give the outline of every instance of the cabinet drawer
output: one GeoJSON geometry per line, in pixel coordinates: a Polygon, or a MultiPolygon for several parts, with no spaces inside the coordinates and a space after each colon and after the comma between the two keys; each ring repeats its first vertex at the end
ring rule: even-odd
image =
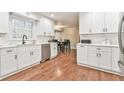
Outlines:
{"type": "Polygon", "coordinates": [[[85,45],[77,45],[77,48],[87,48],[87,46],[85,45]]]}
{"type": "Polygon", "coordinates": [[[17,53],[17,49],[15,48],[7,48],[5,49],[1,49],[1,55],[12,54],[17,53]]]}
{"type": "Polygon", "coordinates": [[[41,45],[37,45],[35,46],[31,46],[30,49],[35,50],[39,50],[40,52],[41,48],[41,45]]]}
{"type": "Polygon", "coordinates": [[[100,47],[90,46],[89,45],[88,50],[95,51],[102,51],[111,52],[111,48],[109,47],[100,47]]]}

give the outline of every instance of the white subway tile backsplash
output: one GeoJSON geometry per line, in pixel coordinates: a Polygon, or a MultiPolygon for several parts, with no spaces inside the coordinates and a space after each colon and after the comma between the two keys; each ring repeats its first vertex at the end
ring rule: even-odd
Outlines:
{"type": "Polygon", "coordinates": [[[83,39],[90,39],[92,43],[96,43],[101,44],[107,40],[111,43],[109,44],[118,44],[118,34],[116,33],[112,33],[114,34],[99,34],[85,35],[80,35],[80,40],[83,39]]]}

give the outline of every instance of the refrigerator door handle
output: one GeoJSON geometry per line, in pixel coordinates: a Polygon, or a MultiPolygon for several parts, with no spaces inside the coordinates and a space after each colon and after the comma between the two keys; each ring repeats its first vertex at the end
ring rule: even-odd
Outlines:
{"type": "Polygon", "coordinates": [[[122,26],[124,19],[124,15],[122,15],[120,19],[118,32],[118,40],[121,53],[124,54],[124,50],[122,44],[122,35],[121,37],[122,31],[122,26]]]}

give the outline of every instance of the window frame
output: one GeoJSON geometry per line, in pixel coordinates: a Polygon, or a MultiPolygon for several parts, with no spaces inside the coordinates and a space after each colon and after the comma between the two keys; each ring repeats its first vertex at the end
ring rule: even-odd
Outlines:
{"type": "Polygon", "coordinates": [[[13,18],[24,21],[31,22],[32,24],[32,30],[31,31],[32,37],[27,39],[28,40],[33,40],[34,38],[34,24],[35,26],[34,20],[26,19],[28,18],[21,17],[17,15],[10,14],[9,19],[9,40],[22,40],[22,38],[13,38],[13,33],[12,29],[13,31],[12,20],[13,18]]]}

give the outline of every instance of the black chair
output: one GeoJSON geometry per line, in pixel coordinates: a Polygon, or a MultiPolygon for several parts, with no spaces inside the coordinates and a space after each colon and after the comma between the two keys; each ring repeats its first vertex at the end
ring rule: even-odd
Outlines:
{"type": "Polygon", "coordinates": [[[64,49],[67,51],[65,52],[69,51],[70,53],[70,40],[66,39],[65,39],[63,43],[64,49]]]}

